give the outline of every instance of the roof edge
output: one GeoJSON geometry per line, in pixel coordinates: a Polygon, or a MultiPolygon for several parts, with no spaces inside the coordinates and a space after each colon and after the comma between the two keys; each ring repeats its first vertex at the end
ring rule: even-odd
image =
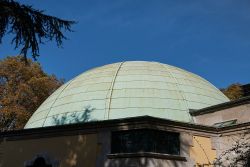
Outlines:
{"type": "Polygon", "coordinates": [[[250,96],[246,96],[248,97],[245,97],[235,100],[219,104],[208,107],[201,109],[197,110],[193,110],[189,111],[190,115],[195,116],[211,113],[219,111],[223,109],[227,109],[233,107],[239,106],[245,104],[250,104],[250,96]]]}
{"type": "Polygon", "coordinates": [[[33,136],[46,136],[46,134],[50,134],[54,135],[63,134],[79,133],[79,131],[89,133],[100,131],[100,129],[105,129],[110,128],[117,129],[117,127],[122,126],[133,126],[136,124],[142,124],[146,125],[151,124],[160,125],[172,127],[178,127],[183,129],[187,129],[212,133],[216,132],[218,128],[210,126],[185,122],[171,120],[162,118],[158,118],[150,116],[140,116],[138,117],[133,117],[117,119],[109,120],[105,120],[89,122],[80,123],[72,124],[68,124],[55,126],[41,127],[36,128],[24,129],[10,131],[0,132],[0,139],[6,137],[10,137],[33,136]]]}
{"type": "MultiPolygon", "coordinates": [[[[146,128],[153,128],[159,125],[162,126],[166,126],[175,128],[179,128],[185,130],[191,130],[199,132],[208,133],[216,135],[233,131],[234,133],[236,129],[246,127],[250,128],[250,122],[245,123],[241,124],[237,124],[225,127],[216,127],[205,125],[191,123],[176,121],[148,116],[141,116],[139,117],[135,117],[119,119],[99,121],[85,123],[81,123],[64,125],[57,126],[43,127],[28,129],[15,130],[13,131],[0,132],[0,140],[17,140],[33,138],[43,138],[50,137],[63,136],[85,134],[89,134],[104,130],[104,129],[117,130],[121,127],[126,127],[135,128],[135,125],[146,128]]],[[[123,129],[125,128],[120,128],[123,129]]]]}

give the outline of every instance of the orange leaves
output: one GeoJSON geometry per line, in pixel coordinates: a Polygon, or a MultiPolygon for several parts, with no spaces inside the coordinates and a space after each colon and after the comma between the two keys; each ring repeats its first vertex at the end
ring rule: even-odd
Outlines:
{"type": "Polygon", "coordinates": [[[242,88],[241,85],[242,84],[236,83],[231,85],[225,89],[220,90],[231,100],[235,100],[240,98],[244,96],[243,95],[244,93],[242,88]]]}
{"type": "Polygon", "coordinates": [[[5,59],[0,61],[0,124],[0,130],[10,130],[23,128],[26,123],[31,115],[46,98],[62,84],[62,81],[58,80],[55,76],[46,74],[42,69],[39,63],[33,62],[30,60],[28,60],[28,64],[23,61],[21,55],[16,57],[8,57],[5,59]]]}

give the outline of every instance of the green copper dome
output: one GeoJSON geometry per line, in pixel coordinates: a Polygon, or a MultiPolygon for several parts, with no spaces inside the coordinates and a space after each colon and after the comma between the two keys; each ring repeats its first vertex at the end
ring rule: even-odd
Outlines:
{"type": "Polygon", "coordinates": [[[199,109],[213,105],[229,101],[219,90],[206,80],[194,74],[173,66],[168,65],[155,62],[131,61],[107,65],[93,69],[83,73],[66,83],[53,93],[35,112],[24,128],[31,128],[49,126],[79,122],[96,121],[141,116],[145,115],[162,118],[186,122],[193,122],[192,118],[189,113],[189,109],[199,109]]]}

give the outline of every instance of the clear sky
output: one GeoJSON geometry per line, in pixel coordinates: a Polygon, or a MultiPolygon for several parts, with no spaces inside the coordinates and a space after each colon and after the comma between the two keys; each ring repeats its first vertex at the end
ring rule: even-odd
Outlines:
{"type": "MultiPolygon", "coordinates": [[[[232,83],[239,82],[244,84],[250,82],[250,0],[131,0],[26,0],[20,0],[20,2],[31,5],[35,8],[45,10],[46,14],[57,16],[66,19],[78,21],[78,24],[73,26],[74,33],[67,33],[68,40],[64,42],[64,48],[57,48],[55,44],[51,42],[47,43],[40,48],[40,57],[38,60],[42,65],[45,71],[49,73],[68,80],[88,69],[106,64],[123,61],[135,60],[156,61],[176,66],[197,74],[205,78],[219,88],[225,87],[232,83]]],[[[11,36],[6,36],[0,46],[0,59],[10,55],[17,55],[20,51],[15,49],[10,43],[11,36]]]]}

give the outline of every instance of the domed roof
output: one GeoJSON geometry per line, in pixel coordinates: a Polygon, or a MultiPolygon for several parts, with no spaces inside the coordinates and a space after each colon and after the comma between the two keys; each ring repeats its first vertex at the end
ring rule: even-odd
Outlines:
{"type": "Polygon", "coordinates": [[[103,120],[142,116],[146,115],[156,117],[187,122],[193,122],[189,112],[190,109],[199,109],[213,105],[229,101],[219,90],[206,80],[194,74],[176,67],[155,62],[131,61],[106,65],[90,70],[79,75],[63,85],[50,96],[47,99],[34,113],[24,128],[31,128],[49,126],[78,122],[82,122],[103,120]]]}

